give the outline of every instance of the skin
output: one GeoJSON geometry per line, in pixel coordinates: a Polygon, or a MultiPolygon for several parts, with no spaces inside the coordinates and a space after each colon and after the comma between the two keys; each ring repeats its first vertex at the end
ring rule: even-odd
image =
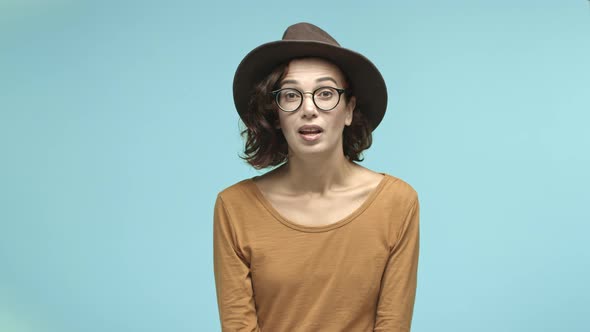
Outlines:
{"type": "MultiPolygon", "coordinates": [[[[296,223],[319,226],[336,222],[356,210],[377,186],[383,176],[347,160],[343,152],[342,134],[344,127],[351,124],[356,103],[355,96],[346,101],[344,94],[337,107],[329,112],[318,110],[314,104],[310,94],[305,94],[301,107],[295,112],[284,112],[277,108],[279,119],[277,127],[281,129],[289,145],[289,162],[259,177],[255,178],[255,182],[263,194],[278,212],[286,218],[296,223]],[[304,140],[297,131],[303,125],[318,125],[324,129],[319,140],[311,142],[304,140]]],[[[312,91],[321,86],[329,86],[346,89],[347,85],[342,71],[332,63],[316,58],[293,59],[289,65],[281,87],[297,88],[301,91],[312,91]]]]}

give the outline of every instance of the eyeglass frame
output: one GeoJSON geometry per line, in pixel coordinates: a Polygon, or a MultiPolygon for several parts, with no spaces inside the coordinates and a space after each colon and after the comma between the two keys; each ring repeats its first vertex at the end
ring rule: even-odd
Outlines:
{"type": "Polygon", "coordinates": [[[320,110],[326,112],[332,111],[334,109],[339,105],[341,98],[342,94],[349,91],[346,89],[329,86],[323,86],[319,87],[313,91],[309,91],[305,92],[295,88],[283,88],[269,92],[273,95],[275,102],[280,109],[285,112],[290,113],[297,111],[301,107],[303,103],[305,94],[312,94],[312,101],[315,106],[320,110]],[[338,93],[338,100],[332,108],[328,109],[324,109],[318,106],[315,100],[315,93],[320,90],[326,88],[335,89],[338,93]],[[283,109],[277,99],[279,94],[282,90],[294,90],[300,93],[301,97],[302,97],[300,103],[294,110],[290,111],[283,109]]]}

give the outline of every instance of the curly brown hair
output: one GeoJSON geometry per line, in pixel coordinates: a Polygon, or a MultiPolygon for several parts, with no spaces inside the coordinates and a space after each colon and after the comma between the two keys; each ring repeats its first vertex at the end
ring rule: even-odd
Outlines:
{"type": "MultiPolygon", "coordinates": [[[[279,120],[276,107],[271,92],[279,88],[279,84],[287,72],[288,63],[283,63],[277,67],[254,87],[252,96],[249,103],[247,115],[242,120],[246,128],[240,133],[245,140],[244,156],[239,156],[256,169],[262,169],[282,164],[288,160],[288,144],[281,130],[275,127],[279,120]]],[[[351,161],[363,161],[362,152],[370,147],[372,143],[372,127],[358,106],[359,102],[357,99],[357,106],[353,112],[353,119],[351,125],[345,127],[343,133],[343,150],[345,157],[351,161]]],[[[354,94],[354,90],[350,83],[345,96],[347,102],[354,94]]]]}

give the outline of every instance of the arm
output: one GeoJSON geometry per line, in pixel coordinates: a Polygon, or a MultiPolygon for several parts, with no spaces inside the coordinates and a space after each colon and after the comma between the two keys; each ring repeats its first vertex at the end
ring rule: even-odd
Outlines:
{"type": "Polygon", "coordinates": [[[222,199],[218,196],[215,204],[213,233],[214,269],[218,306],[222,331],[229,331],[260,332],[258,325],[251,281],[249,264],[241,253],[236,243],[236,234],[222,199]]]}
{"type": "Polygon", "coordinates": [[[417,198],[411,206],[402,226],[397,235],[397,241],[391,251],[382,279],[376,315],[375,326],[374,331],[403,332],[410,332],[417,282],[417,271],[419,251],[419,203],[417,198]]]}

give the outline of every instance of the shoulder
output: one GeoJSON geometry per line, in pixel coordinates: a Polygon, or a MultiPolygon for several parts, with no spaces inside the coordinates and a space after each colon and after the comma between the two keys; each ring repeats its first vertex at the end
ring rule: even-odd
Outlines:
{"type": "Polygon", "coordinates": [[[218,193],[217,197],[225,203],[234,202],[232,201],[241,200],[253,194],[251,186],[252,178],[247,178],[249,179],[244,179],[227,187],[223,189],[218,193]]]}
{"type": "Polygon", "coordinates": [[[418,194],[414,187],[404,180],[396,176],[385,173],[383,173],[385,177],[386,182],[384,186],[383,191],[385,195],[388,199],[392,199],[398,201],[407,202],[407,204],[413,204],[418,201],[418,194]]]}

